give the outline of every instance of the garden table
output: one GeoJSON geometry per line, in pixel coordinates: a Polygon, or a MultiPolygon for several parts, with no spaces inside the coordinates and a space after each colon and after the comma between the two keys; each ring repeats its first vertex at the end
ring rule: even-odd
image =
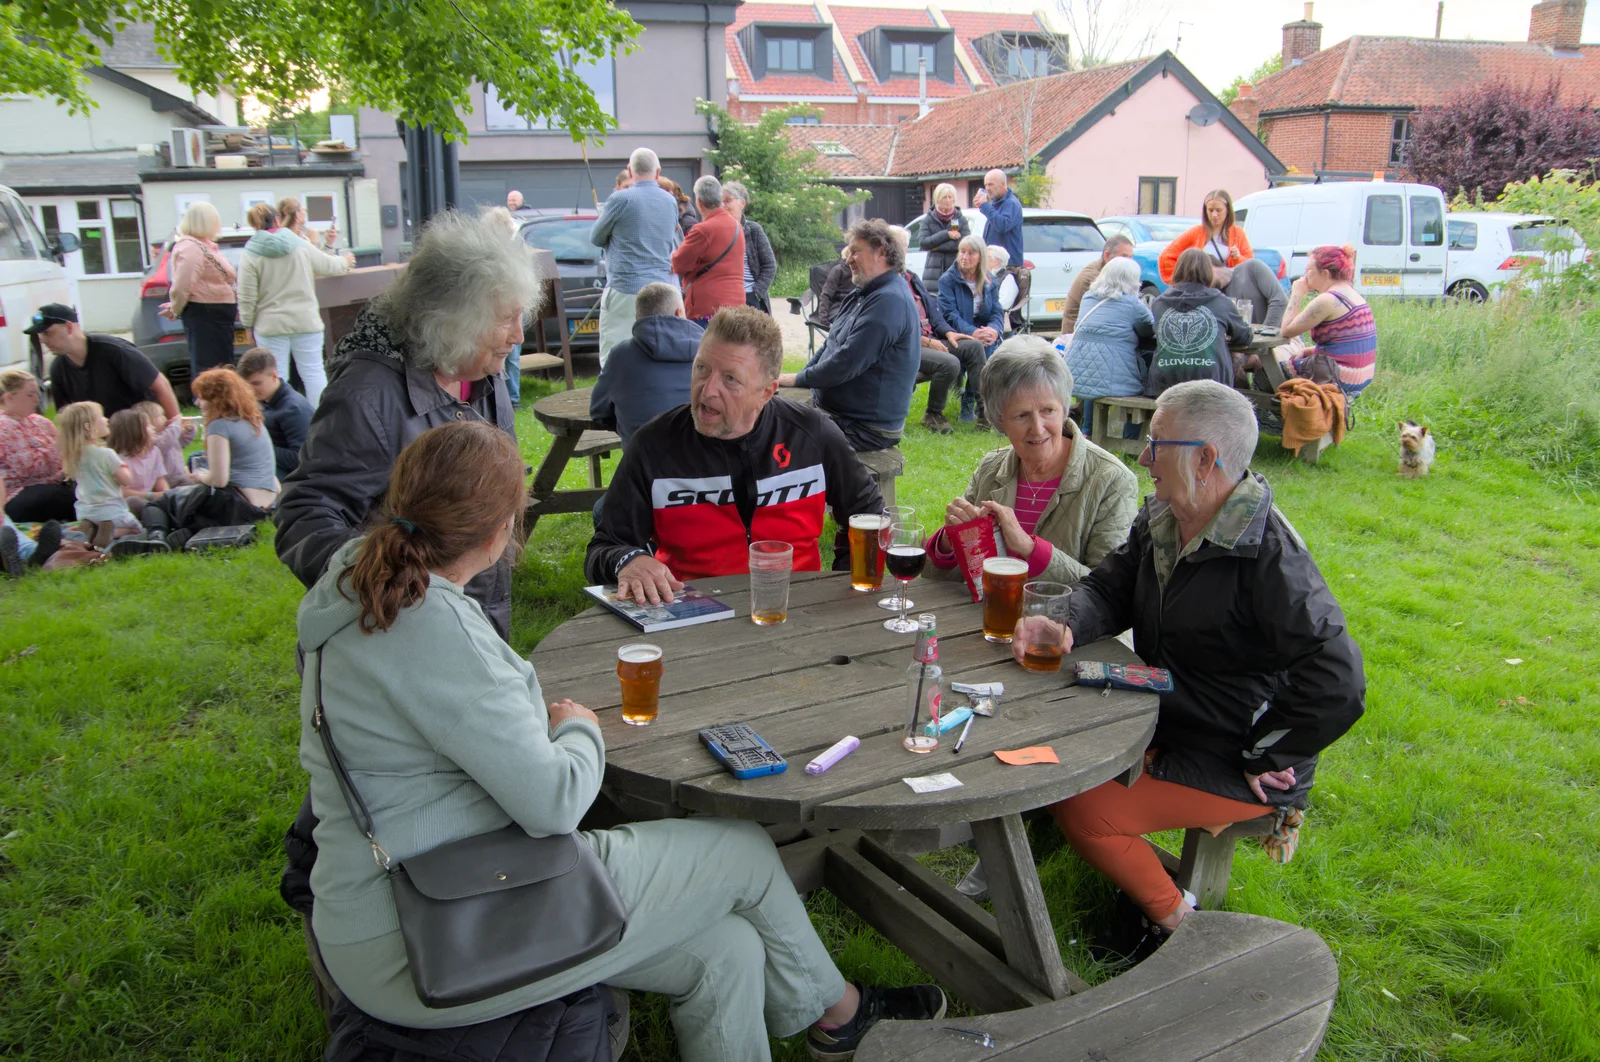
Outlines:
{"type": "Polygon", "coordinates": [[[525,512],[524,535],[530,535],[542,515],[589,512],[604,494],[600,462],[602,455],[621,448],[620,436],[602,429],[589,418],[591,388],[579,388],[554,393],[537,400],[532,407],[533,414],[554,438],[530,485],[530,502],[525,512]],[[568,461],[588,459],[590,487],[586,489],[558,490],[557,485],[568,461]]]}
{"type": "MultiPolygon", "coordinates": [[[[1027,672],[1011,661],[1010,647],[984,641],[980,610],[960,581],[915,582],[909,592],[914,611],[937,614],[940,662],[947,681],[1005,683],[997,716],[978,719],[959,755],[953,731],[930,755],[913,755],[901,747],[909,697],[904,687],[915,638],[887,631],[879,593],[854,592],[846,573],[795,573],[785,624],[761,627],[749,621],[747,576],[692,581],[734,608],[732,619],[647,635],[598,607],[561,624],[530,656],[547,699],[569,697],[597,711],[606,741],[606,790],[623,808],[649,806],[666,815],[704,813],[754,821],[794,840],[779,849],[800,890],[825,886],[972,1007],[989,1012],[1035,1005],[1086,987],[1064,967],[1020,815],[1118,777],[1131,785],[1155,726],[1156,696],[1070,687],[1067,674],[1027,672]],[[969,823],[986,870],[994,912],[992,916],[902,852],[899,843],[969,823]],[[647,728],[623,724],[615,666],[617,646],[642,639],[664,651],[659,718],[647,728]],[[790,762],[785,774],[741,781],[724,772],[696,738],[699,728],[746,721],[790,762]],[[821,776],[806,775],[804,764],[847,733],[861,738],[861,747],[821,776]],[[992,753],[1042,744],[1053,747],[1061,763],[1005,766],[992,753]],[[963,786],[919,796],[902,778],[952,773],[963,786]]],[[[1132,652],[1108,638],[1077,650],[1077,658],[1134,663],[1132,652]]],[[[965,700],[947,692],[947,712],[965,700]]]]}

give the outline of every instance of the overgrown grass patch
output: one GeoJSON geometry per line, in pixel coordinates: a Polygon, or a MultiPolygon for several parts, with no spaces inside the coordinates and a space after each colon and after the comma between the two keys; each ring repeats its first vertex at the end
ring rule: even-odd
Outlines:
{"type": "MultiPolygon", "coordinates": [[[[1600,1059],[1600,931],[1595,909],[1600,858],[1600,747],[1592,717],[1600,696],[1600,527],[1582,453],[1539,449],[1560,408],[1591,409],[1595,391],[1579,391],[1585,326],[1543,320],[1523,329],[1529,343],[1571,337],[1563,376],[1495,381],[1493,358],[1517,356],[1511,325],[1472,319],[1481,309],[1385,307],[1379,317],[1382,374],[1360,405],[1355,434],[1311,469],[1265,439],[1255,460],[1339,597],[1367,660],[1367,716],[1324,756],[1299,854],[1285,867],[1241,843],[1228,907],[1306,925],[1324,936],[1338,957],[1342,985],[1323,1057],[1358,1060],[1600,1059]],[[1398,479],[1393,420],[1409,415],[1434,425],[1443,438],[1433,476],[1419,482],[1398,479]],[[1548,404],[1517,396],[1548,389],[1548,404]]],[[[46,1061],[127,1058],[317,1059],[325,1041],[296,920],[276,897],[282,836],[302,796],[292,624],[302,589],[274,558],[269,540],[235,553],[152,557],[0,585],[0,715],[5,733],[0,814],[0,1055],[46,1061]]],[[[513,629],[519,652],[580,609],[587,516],[542,519],[516,573],[513,629]]],[[[1046,829],[1034,831],[1040,872],[1067,960],[1093,981],[1111,974],[1091,964],[1084,944],[1108,905],[1110,890],[1046,829]]],[[[901,500],[936,515],[998,435],[924,433],[920,389],[911,415],[901,500]]],[[[892,982],[921,977],[911,963],[823,893],[812,898],[813,919],[848,976],[892,982]]],[[[659,1000],[638,1006],[631,1060],[676,1057],[659,1000]]],[[[536,464],[549,439],[526,411],[519,419],[523,452],[536,464]]],[[[959,850],[929,860],[953,878],[971,857],[959,850]]],[[[582,486],[586,473],[574,462],[563,485],[582,486]]],[[[552,386],[528,380],[529,401],[552,386]]],[[[777,1056],[804,1057],[792,1041],[777,1056]]]]}

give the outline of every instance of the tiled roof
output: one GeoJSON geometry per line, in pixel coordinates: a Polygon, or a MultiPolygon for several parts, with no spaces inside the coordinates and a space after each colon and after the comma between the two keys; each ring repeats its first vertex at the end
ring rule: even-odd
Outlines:
{"type": "Polygon", "coordinates": [[[1136,60],[1012,84],[941,104],[919,119],[902,123],[891,174],[905,176],[933,173],[961,173],[1021,165],[1024,160],[1019,114],[1030,102],[1033,116],[1030,138],[1034,153],[1068,130],[1122,83],[1153,60],[1136,60]]]}
{"type": "Polygon", "coordinates": [[[153,69],[173,69],[176,65],[157,52],[154,37],[153,27],[146,23],[128,23],[122,31],[115,32],[113,41],[109,45],[99,38],[93,38],[101,53],[103,65],[114,68],[153,69]]]}
{"type": "MultiPolygon", "coordinates": [[[[914,76],[881,80],[861,47],[858,37],[876,27],[913,27],[939,30],[927,9],[854,7],[830,5],[830,10],[857,67],[868,82],[870,96],[916,99],[920,93],[918,79],[914,76]]],[[[930,74],[927,80],[927,93],[930,99],[948,99],[968,95],[973,89],[960,65],[955,63],[954,82],[945,82],[930,74]]]]}
{"type": "Polygon", "coordinates": [[[993,32],[1016,33],[1043,33],[1045,29],[1034,16],[1001,12],[954,11],[941,8],[941,12],[956,34],[958,44],[983,73],[988,84],[994,84],[993,74],[988,68],[977,48],[973,47],[972,42],[993,32]]]}
{"type": "Polygon", "coordinates": [[[1582,46],[1578,55],[1561,58],[1544,45],[1521,42],[1498,42],[1355,36],[1330,47],[1294,67],[1265,79],[1253,89],[1263,113],[1328,104],[1406,108],[1438,105],[1468,86],[1503,81],[1518,86],[1542,87],[1552,80],[1559,80],[1564,101],[1576,103],[1600,99],[1600,46],[1582,46]]]}
{"type": "Polygon", "coordinates": [[[784,127],[792,144],[798,147],[810,147],[818,151],[820,166],[835,177],[884,177],[893,154],[898,127],[862,125],[805,125],[784,127]],[[826,146],[836,145],[850,154],[827,152],[826,146]]]}
{"type": "Polygon", "coordinates": [[[772,3],[743,3],[737,10],[734,22],[727,27],[725,35],[727,56],[742,95],[813,96],[835,96],[854,99],[854,92],[835,58],[834,79],[831,83],[816,77],[794,74],[770,74],[758,81],[753,76],[737,34],[750,23],[782,23],[819,24],[822,20],[811,5],[772,3]]]}
{"type": "Polygon", "coordinates": [[[141,169],[154,167],[157,163],[153,157],[142,158],[133,152],[109,152],[105,153],[67,153],[47,155],[0,155],[0,183],[24,195],[75,194],[138,191],[141,169]]]}

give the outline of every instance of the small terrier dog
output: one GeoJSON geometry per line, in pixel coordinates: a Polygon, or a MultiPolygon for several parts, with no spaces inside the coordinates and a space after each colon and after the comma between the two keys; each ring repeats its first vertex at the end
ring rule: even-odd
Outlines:
{"type": "Polygon", "coordinates": [[[1399,475],[1409,478],[1419,478],[1427,475],[1434,460],[1436,449],[1435,441],[1428,428],[1408,420],[1398,423],[1402,451],[1399,464],[1399,475]]]}

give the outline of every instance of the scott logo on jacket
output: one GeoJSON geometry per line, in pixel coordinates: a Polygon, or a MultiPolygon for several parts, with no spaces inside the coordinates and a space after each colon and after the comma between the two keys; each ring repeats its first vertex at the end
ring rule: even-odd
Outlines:
{"type": "Polygon", "coordinates": [[[657,556],[683,578],[748,571],[748,541],[775,539],[795,543],[794,570],[820,570],[820,555],[816,539],[826,513],[827,480],[822,463],[817,463],[755,480],[755,509],[748,530],[740,516],[733,477],[659,478],[651,481],[652,510],[661,548],[657,556]]]}

